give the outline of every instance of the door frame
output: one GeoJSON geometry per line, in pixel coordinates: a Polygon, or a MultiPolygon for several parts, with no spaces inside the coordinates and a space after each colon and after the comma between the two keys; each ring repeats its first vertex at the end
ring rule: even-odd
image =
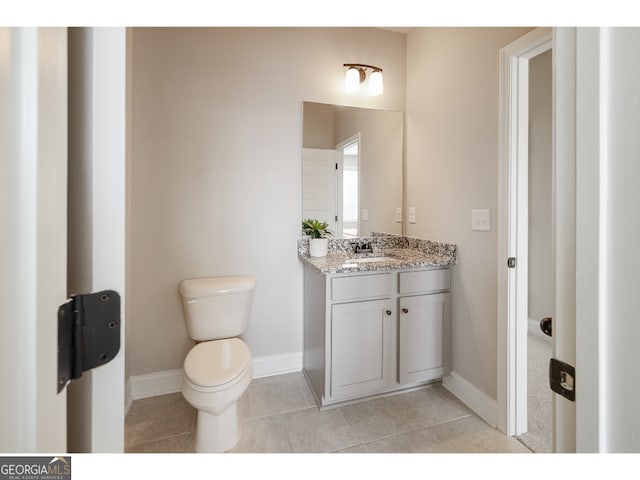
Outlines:
{"type": "Polygon", "coordinates": [[[529,60],[553,47],[553,28],[536,28],[500,50],[499,161],[499,226],[498,265],[497,380],[497,428],[510,436],[527,432],[527,383],[528,277],[528,106],[529,60]],[[516,257],[517,268],[507,268],[508,257],[516,257]]]}
{"type": "Polygon", "coordinates": [[[337,228],[336,234],[341,238],[344,238],[344,202],[343,198],[344,159],[344,148],[354,143],[358,143],[358,157],[357,161],[358,179],[358,197],[357,222],[358,236],[360,236],[361,230],[361,224],[362,220],[360,200],[361,176],[361,133],[359,132],[341,141],[335,146],[337,167],[336,178],[336,211],[338,219],[336,228],[337,228]]]}
{"type": "Polygon", "coordinates": [[[130,273],[126,260],[130,217],[129,210],[129,162],[130,134],[127,130],[130,103],[127,99],[131,70],[129,65],[131,43],[127,27],[76,27],[69,31],[70,50],[71,54],[69,75],[73,88],[70,92],[69,179],[70,196],[69,221],[69,294],[94,292],[109,289],[117,291],[121,298],[120,352],[108,363],[85,373],[68,387],[68,446],[72,453],[120,453],[124,452],[126,316],[127,302],[127,277],[130,273]]]}

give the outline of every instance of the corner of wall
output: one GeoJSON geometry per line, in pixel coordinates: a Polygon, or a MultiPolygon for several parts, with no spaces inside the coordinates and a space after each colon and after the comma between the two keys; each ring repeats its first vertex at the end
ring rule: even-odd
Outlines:
{"type": "Polygon", "coordinates": [[[475,412],[479,416],[492,427],[496,428],[497,424],[497,402],[473,384],[455,372],[443,378],[443,386],[475,412]]]}

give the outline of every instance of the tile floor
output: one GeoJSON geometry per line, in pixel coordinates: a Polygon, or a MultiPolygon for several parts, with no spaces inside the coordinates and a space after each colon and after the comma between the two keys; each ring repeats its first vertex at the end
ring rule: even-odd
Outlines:
{"type": "MultiPolygon", "coordinates": [[[[529,449],[515,439],[507,437],[483,421],[439,384],[421,390],[319,411],[303,376],[300,372],[254,380],[239,403],[239,413],[243,427],[241,441],[229,452],[236,453],[316,453],[331,452],[354,453],[469,453],[482,452],[505,453],[530,453],[529,449]]],[[[180,393],[176,393],[135,401],[126,418],[125,451],[133,453],[189,453],[194,451],[194,433],[196,422],[196,411],[185,401],[180,393]]]]}

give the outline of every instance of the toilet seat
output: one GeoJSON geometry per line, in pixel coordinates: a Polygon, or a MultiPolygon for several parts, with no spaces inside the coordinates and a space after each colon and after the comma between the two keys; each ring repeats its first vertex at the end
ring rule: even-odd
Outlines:
{"type": "Polygon", "coordinates": [[[238,338],[227,338],[229,339],[216,340],[199,343],[188,352],[184,365],[184,372],[185,378],[191,388],[198,391],[211,393],[221,390],[226,390],[242,380],[251,366],[251,354],[245,342],[238,338]]]}

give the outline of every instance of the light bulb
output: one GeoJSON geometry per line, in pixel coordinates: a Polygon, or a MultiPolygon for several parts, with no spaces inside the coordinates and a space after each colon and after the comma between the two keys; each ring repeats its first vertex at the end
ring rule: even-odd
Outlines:
{"type": "Polygon", "coordinates": [[[369,94],[374,96],[379,95],[383,93],[383,79],[382,72],[378,70],[373,71],[369,77],[369,94]]]}
{"type": "Polygon", "coordinates": [[[358,69],[352,67],[347,70],[346,75],[346,81],[345,85],[347,93],[351,93],[359,91],[360,85],[360,73],[358,69]]]}

